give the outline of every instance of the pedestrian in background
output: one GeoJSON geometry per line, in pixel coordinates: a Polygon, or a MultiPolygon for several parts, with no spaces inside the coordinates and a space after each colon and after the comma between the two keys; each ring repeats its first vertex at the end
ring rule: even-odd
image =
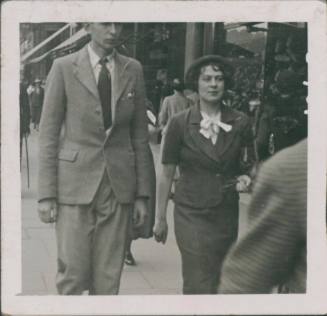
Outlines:
{"type": "Polygon", "coordinates": [[[238,243],[232,248],[225,261],[223,266],[219,291],[220,294],[231,294],[270,293],[274,287],[282,285],[282,292],[293,293],[306,293],[306,273],[307,199],[307,140],[303,140],[297,144],[280,152],[263,164],[257,178],[249,208],[250,223],[247,231],[238,243]]]}
{"type": "MultiPolygon", "coordinates": [[[[190,106],[190,100],[185,97],[184,92],[184,84],[179,78],[175,78],[172,83],[173,94],[164,98],[163,102],[159,116],[159,124],[161,132],[162,137],[160,151],[160,158],[162,155],[162,151],[164,140],[165,135],[168,124],[171,118],[178,113],[186,109],[190,106]]],[[[174,178],[174,182],[172,186],[172,195],[174,191],[175,184],[179,176],[179,172],[177,167],[174,178]]]]}
{"type": "Polygon", "coordinates": [[[183,92],[184,90],[184,83],[178,78],[174,78],[172,84],[173,94],[164,98],[160,113],[159,114],[159,125],[162,131],[162,134],[164,134],[169,121],[171,117],[182,111],[186,109],[190,106],[190,101],[185,97],[183,92]]]}
{"type": "Polygon", "coordinates": [[[143,225],[141,226],[136,226],[131,222],[130,226],[126,246],[125,259],[124,261],[126,265],[135,266],[137,263],[132,252],[132,243],[139,239],[139,238],[146,239],[153,237],[153,229],[155,218],[156,196],[156,175],[154,162],[153,157],[151,150],[149,152],[150,157],[149,159],[150,165],[147,166],[149,170],[150,176],[150,184],[149,182],[150,192],[149,197],[147,201],[147,205],[148,209],[147,216],[143,225]]]}
{"type": "Polygon", "coordinates": [[[32,81],[30,84],[29,82],[27,89],[27,93],[29,98],[29,102],[31,103],[30,98],[31,95],[34,90],[34,84],[32,81]]]}
{"type": "Polygon", "coordinates": [[[28,84],[26,80],[22,80],[20,83],[20,93],[19,97],[20,115],[20,157],[22,157],[22,148],[23,138],[28,136],[30,132],[30,109],[27,91],[27,88],[28,84]]]}
{"type": "Polygon", "coordinates": [[[37,78],[34,82],[35,85],[33,90],[30,95],[32,124],[33,122],[34,129],[39,130],[39,126],[42,110],[43,103],[44,97],[44,90],[41,86],[41,80],[37,78]]]}
{"type": "Polygon", "coordinates": [[[85,28],[90,35],[92,41],[76,53],[55,60],[47,80],[44,108],[41,123],[39,143],[39,170],[38,209],[41,220],[46,223],[56,222],[56,231],[58,251],[57,287],[59,294],[70,295],[79,295],[86,291],[91,295],[109,295],[118,294],[125,253],[129,227],[132,220],[135,226],[143,226],[147,213],[147,204],[150,193],[152,157],[149,152],[144,81],[142,67],[138,61],[118,53],[115,48],[121,44],[121,36],[123,25],[119,23],[86,23],[85,28]]]}
{"type": "Polygon", "coordinates": [[[162,158],[162,173],[159,180],[156,221],[154,232],[157,241],[165,243],[168,232],[168,228],[166,216],[168,200],[175,171],[178,165],[180,172],[180,177],[177,183],[174,198],[175,207],[174,215],[176,240],[181,254],[183,279],[183,294],[216,294],[222,261],[230,246],[237,239],[238,229],[239,196],[237,190],[246,190],[251,181],[241,168],[240,164],[242,149],[252,142],[251,127],[247,116],[224,105],[225,91],[231,86],[233,68],[223,57],[211,55],[199,58],[190,66],[186,76],[187,80],[199,94],[199,103],[171,118],[164,140],[162,158]]]}

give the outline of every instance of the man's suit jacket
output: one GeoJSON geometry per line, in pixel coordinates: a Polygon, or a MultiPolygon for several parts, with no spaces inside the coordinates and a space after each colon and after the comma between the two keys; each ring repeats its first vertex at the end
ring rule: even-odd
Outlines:
{"type": "Polygon", "coordinates": [[[112,188],[117,198],[120,203],[132,203],[136,197],[149,196],[150,190],[149,172],[150,160],[145,103],[145,93],[142,67],[139,62],[131,58],[115,53],[113,89],[113,123],[109,133],[104,130],[101,104],[93,71],[90,63],[87,46],[75,53],[55,60],[47,80],[44,105],[40,127],[39,152],[39,200],[47,198],[57,198],[59,203],[70,204],[86,204],[91,203],[106,168],[112,188]]]}
{"type": "Polygon", "coordinates": [[[249,207],[250,223],[249,229],[241,239],[232,249],[226,259],[222,271],[219,293],[229,294],[234,293],[269,293],[273,287],[285,283],[291,293],[305,293],[306,289],[306,229],[307,207],[307,139],[295,145],[282,151],[264,164],[259,173],[258,178],[249,207]]]}

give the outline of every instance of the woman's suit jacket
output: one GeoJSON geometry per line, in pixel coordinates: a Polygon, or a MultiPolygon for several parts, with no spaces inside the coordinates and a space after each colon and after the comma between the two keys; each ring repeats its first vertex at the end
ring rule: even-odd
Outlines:
{"type": "Polygon", "coordinates": [[[41,120],[39,144],[39,200],[47,198],[57,198],[59,203],[70,204],[89,204],[93,199],[105,170],[109,174],[110,183],[117,199],[121,203],[133,203],[136,197],[148,197],[150,193],[151,164],[149,151],[148,136],[145,102],[145,93],[142,67],[139,62],[131,58],[116,53],[114,57],[113,100],[112,108],[113,116],[113,123],[109,132],[104,129],[101,103],[86,45],[82,50],[70,55],[55,60],[47,79],[43,112],[41,120]]]}
{"type": "MultiPolygon", "coordinates": [[[[249,118],[244,114],[223,105],[221,109],[221,121],[232,126],[231,131],[227,132],[220,129],[217,142],[215,146],[199,132],[202,118],[198,104],[172,117],[170,122],[165,139],[162,160],[162,164],[175,164],[179,165],[180,171],[180,177],[176,186],[175,197],[175,202],[195,208],[205,208],[217,206],[221,203],[224,196],[224,191],[230,181],[236,176],[242,173],[240,164],[242,148],[251,144],[252,136],[249,118]]],[[[235,183],[231,186],[235,187],[235,183]]]]}

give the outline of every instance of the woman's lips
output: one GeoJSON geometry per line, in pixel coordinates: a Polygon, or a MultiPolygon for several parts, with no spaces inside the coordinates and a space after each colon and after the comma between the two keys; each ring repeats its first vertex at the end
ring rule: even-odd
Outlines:
{"type": "Polygon", "coordinates": [[[113,39],[105,39],[104,42],[108,44],[116,44],[119,42],[117,40],[113,39]]]}

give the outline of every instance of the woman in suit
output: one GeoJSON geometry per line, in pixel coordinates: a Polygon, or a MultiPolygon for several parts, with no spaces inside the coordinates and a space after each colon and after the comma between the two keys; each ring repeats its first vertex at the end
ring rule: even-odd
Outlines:
{"type": "Polygon", "coordinates": [[[197,104],[173,117],[168,126],[163,147],[162,160],[163,167],[158,186],[157,211],[154,232],[157,241],[165,243],[168,231],[166,214],[170,191],[176,167],[180,169],[180,177],[176,185],[174,199],[175,207],[174,211],[175,233],[182,260],[183,286],[183,294],[212,294],[216,293],[220,275],[221,265],[225,255],[237,236],[238,230],[239,191],[246,190],[250,184],[251,180],[248,176],[242,173],[241,163],[242,149],[251,143],[252,137],[250,122],[246,115],[227,107],[224,103],[225,92],[231,85],[233,68],[224,58],[214,55],[210,55],[199,58],[191,65],[186,75],[186,80],[199,93],[199,100],[197,104]]]}

